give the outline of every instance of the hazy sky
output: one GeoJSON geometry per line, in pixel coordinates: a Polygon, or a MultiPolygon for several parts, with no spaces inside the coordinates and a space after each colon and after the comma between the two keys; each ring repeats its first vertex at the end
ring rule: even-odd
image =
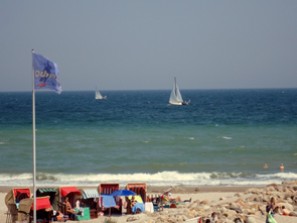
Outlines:
{"type": "Polygon", "coordinates": [[[246,88],[270,88],[297,87],[297,0],[250,0],[246,1],[230,0],[118,0],[70,0],[32,1],[0,0],[0,91],[30,91],[32,87],[31,49],[51,59],[57,63],[60,70],[59,78],[64,91],[71,90],[94,90],[96,86],[101,90],[158,89],[171,89],[173,77],[177,77],[181,89],[246,88]]]}

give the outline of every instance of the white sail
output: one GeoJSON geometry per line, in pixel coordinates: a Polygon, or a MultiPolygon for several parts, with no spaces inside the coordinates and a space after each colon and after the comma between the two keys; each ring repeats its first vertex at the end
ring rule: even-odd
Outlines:
{"type": "Polygon", "coordinates": [[[95,95],[95,99],[98,100],[106,99],[106,96],[103,96],[98,89],[97,91],[96,89],[95,95]]]}
{"type": "Polygon", "coordinates": [[[170,104],[175,105],[185,105],[189,103],[184,101],[183,100],[183,99],[180,92],[179,88],[176,81],[176,78],[174,78],[174,82],[172,90],[170,95],[169,102],[170,104]]]}

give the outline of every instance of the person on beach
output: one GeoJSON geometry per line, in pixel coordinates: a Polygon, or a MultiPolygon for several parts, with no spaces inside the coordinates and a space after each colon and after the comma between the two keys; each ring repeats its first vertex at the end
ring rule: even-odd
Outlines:
{"type": "Polygon", "coordinates": [[[79,200],[78,198],[75,203],[75,209],[73,210],[75,210],[77,215],[82,215],[83,217],[83,209],[81,205],[82,205],[81,202],[80,198],[79,200]]]}
{"type": "Polygon", "coordinates": [[[139,209],[137,203],[139,202],[134,198],[136,197],[132,196],[131,200],[127,197],[126,196],[127,209],[126,207],[127,211],[127,214],[136,214],[141,212],[141,209],[139,209]]]}
{"type": "Polygon", "coordinates": [[[131,201],[131,207],[132,207],[138,202],[136,201],[134,196],[132,196],[131,201]]]}
{"type": "Polygon", "coordinates": [[[136,203],[135,198],[136,197],[132,196],[131,201],[127,196],[126,199],[126,206],[127,214],[132,214],[132,208],[135,204],[136,203]]]}
{"type": "Polygon", "coordinates": [[[297,213],[293,212],[289,210],[288,210],[284,205],[280,207],[280,211],[278,212],[282,215],[287,216],[292,216],[297,217],[297,213]]]}
{"type": "Polygon", "coordinates": [[[267,213],[270,212],[273,214],[277,211],[277,207],[275,198],[273,197],[271,197],[270,201],[267,205],[266,207],[266,211],[267,213]]]}
{"type": "Polygon", "coordinates": [[[275,213],[278,213],[278,206],[276,205],[276,201],[274,197],[271,197],[270,202],[267,204],[266,209],[267,215],[266,219],[266,223],[277,223],[275,219],[274,218],[275,213]]]}
{"type": "Polygon", "coordinates": [[[63,215],[63,213],[59,211],[53,211],[53,216],[52,217],[54,221],[60,221],[60,222],[68,220],[67,219],[67,217],[63,215]]]}
{"type": "Polygon", "coordinates": [[[69,218],[74,219],[75,219],[76,214],[77,214],[75,210],[73,209],[71,204],[69,200],[69,197],[66,197],[65,199],[66,211],[69,216],[69,218]]]}
{"type": "Polygon", "coordinates": [[[75,203],[76,205],[75,204],[76,209],[80,209],[81,208],[80,204],[80,200],[78,198],[75,203]]]}
{"type": "MultiPolygon", "coordinates": [[[[169,191],[168,196],[170,203],[172,203],[181,202],[181,198],[179,196],[175,197],[174,198],[171,192],[170,193],[169,191]]],[[[187,200],[184,201],[186,202],[191,202],[191,199],[187,200]]]]}

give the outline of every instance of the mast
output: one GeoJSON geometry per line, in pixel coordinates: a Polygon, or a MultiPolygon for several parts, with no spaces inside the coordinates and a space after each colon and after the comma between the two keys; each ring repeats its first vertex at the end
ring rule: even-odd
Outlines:
{"type": "Polygon", "coordinates": [[[34,50],[32,48],[32,85],[32,122],[33,148],[33,200],[33,219],[34,223],[36,223],[36,217],[37,219],[36,212],[36,127],[35,108],[35,85],[34,78],[33,59],[33,54],[34,50]]]}

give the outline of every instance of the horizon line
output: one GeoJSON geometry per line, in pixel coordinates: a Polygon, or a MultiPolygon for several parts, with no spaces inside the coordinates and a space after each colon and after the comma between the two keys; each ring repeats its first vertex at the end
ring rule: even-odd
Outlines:
{"type": "MultiPolygon", "coordinates": [[[[289,89],[287,90],[297,89],[297,87],[254,87],[256,88],[250,87],[252,88],[195,88],[197,89],[189,88],[185,88],[180,90],[183,91],[195,91],[199,90],[199,91],[218,90],[284,90],[289,89]]],[[[100,90],[101,92],[106,91],[171,91],[171,89],[167,88],[169,89],[102,89],[100,90]]],[[[62,94],[64,92],[87,92],[94,91],[96,90],[86,89],[81,89],[77,90],[62,90],[62,94]]],[[[20,90],[4,91],[0,90],[0,93],[7,93],[26,92],[32,92],[32,90],[20,90]]],[[[50,90],[39,90],[35,92],[53,92],[50,90]]]]}

